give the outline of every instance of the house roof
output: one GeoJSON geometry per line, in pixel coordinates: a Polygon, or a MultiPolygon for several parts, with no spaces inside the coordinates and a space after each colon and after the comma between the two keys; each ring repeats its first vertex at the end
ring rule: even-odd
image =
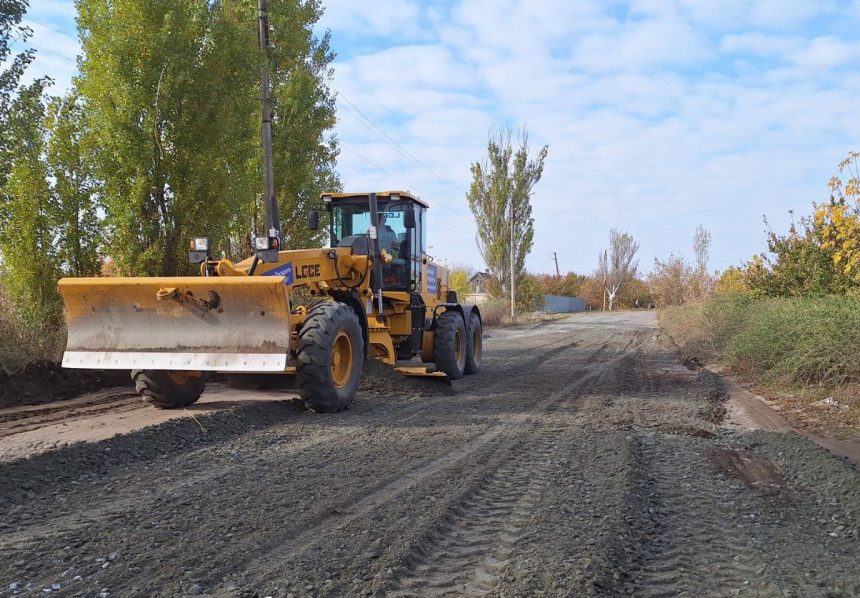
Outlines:
{"type": "Polygon", "coordinates": [[[469,283],[473,282],[477,280],[491,280],[495,279],[495,276],[488,272],[478,272],[469,279],[469,283]]]}

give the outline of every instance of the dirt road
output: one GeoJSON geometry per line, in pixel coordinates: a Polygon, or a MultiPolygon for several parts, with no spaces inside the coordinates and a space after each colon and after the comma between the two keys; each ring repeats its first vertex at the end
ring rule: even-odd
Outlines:
{"type": "MultiPolygon", "coordinates": [[[[0,593],[100,596],[203,595],[226,596],[494,595],[639,596],[860,596],[860,473],[807,439],[791,433],[750,432],[722,426],[724,387],[716,375],[684,369],[658,336],[651,313],[622,313],[605,316],[587,314],[533,327],[490,331],[486,341],[484,372],[455,383],[455,392],[392,383],[393,397],[364,392],[350,412],[334,416],[303,412],[286,394],[215,390],[248,399],[233,408],[180,417],[116,437],[52,449],[24,459],[9,456],[0,467],[0,593]]],[[[110,409],[77,424],[91,430],[116,413],[110,409]]],[[[10,433],[0,443],[38,450],[10,433]]],[[[54,421],[30,427],[28,435],[63,425],[54,421]]]]}

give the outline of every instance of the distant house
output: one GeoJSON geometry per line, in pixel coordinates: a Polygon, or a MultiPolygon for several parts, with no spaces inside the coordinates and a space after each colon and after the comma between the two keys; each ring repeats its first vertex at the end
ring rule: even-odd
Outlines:
{"type": "Polygon", "coordinates": [[[486,302],[490,299],[489,284],[497,279],[491,273],[485,272],[478,272],[469,279],[469,293],[465,296],[468,303],[478,304],[486,302]]]}

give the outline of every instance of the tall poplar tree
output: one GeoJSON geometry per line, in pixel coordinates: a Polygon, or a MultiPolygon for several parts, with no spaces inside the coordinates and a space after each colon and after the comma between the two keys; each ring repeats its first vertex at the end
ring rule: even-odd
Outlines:
{"type": "Polygon", "coordinates": [[[530,149],[526,129],[519,131],[518,146],[514,147],[512,130],[506,129],[491,133],[488,143],[486,160],[471,164],[472,180],[467,200],[477,223],[477,245],[488,269],[498,280],[504,289],[508,288],[511,278],[511,251],[513,250],[515,280],[525,274],[525,261],[533,246],[534,222],[532,217],[531,196],[535,186],[541,179],[549,146],[544,146],[533,156],[529,155],[530,149]],[[511,217],[513,217],[513,249],[511,230],[511,217]]]}
{"type": "MultiPolygon", "coordinates": [[[[249,0],[171,0],[78,0],[79,28],[84,54],[76,86],[86,106],[89,133],[87,138],[103,188],[110,253],[124,273],[139,275],[172,275],[191,271],[185,259],[188,239],[194,236],[212,237],[218,255],[222,251],[233,257],[244,257],[251,226],[262,221],[258,199],[262,186],[259,80],[263,62],[256,38],[256,2],[249,0]]],[[[270,66],[274,76],[274,110],[276,190],[288,219],[314,196],[331,183],[337,145],[327,132],[334,123],[334,101],[327,85],[332,58],[327,37],[316,39],[311,29],[323,10],[316,0],[285,0],[269,5],[276,46],[270,66]]]]}

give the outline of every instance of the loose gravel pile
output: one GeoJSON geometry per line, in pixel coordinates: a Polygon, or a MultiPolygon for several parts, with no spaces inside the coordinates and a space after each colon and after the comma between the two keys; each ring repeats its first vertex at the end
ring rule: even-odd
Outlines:
{"type": "Polygon", "coordinates": [[[290,403],[248,406],[194,420],[184,419],[94,445],[72,447],[0,467],[0,593],[11,595],[128,596],[425,596],[429,595],[670,596],[860,596],[857,556],[860,552],[860,476],[856,470],[798,435],[728,430],[719,423],[725,393],[718,377],[686,368],[658,343],[646,317],[620,314],[558,321],[517,337],[517,329],[497,332],[485,345],[485,371],[454,383],[457,395],[391,387],[378,394],[366,386],[351,412],[334,415],[315,414],[290,403]]]}

